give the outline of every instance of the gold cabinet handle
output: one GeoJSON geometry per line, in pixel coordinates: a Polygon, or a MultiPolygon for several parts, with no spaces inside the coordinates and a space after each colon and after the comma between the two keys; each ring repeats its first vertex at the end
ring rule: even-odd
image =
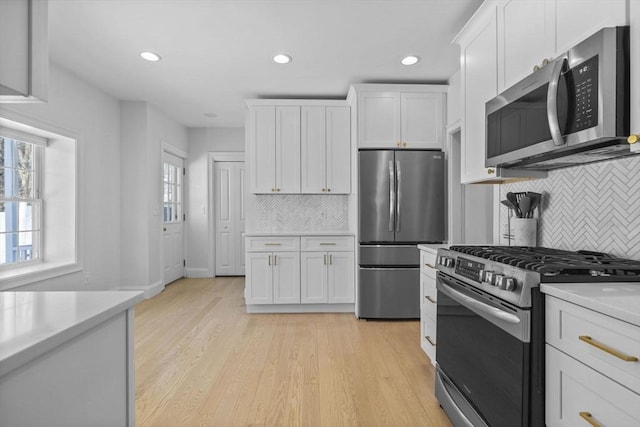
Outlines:
{"type": "Polygon", "coordinates": [[[596,421],[589,412],[579,412],[580,417],[581,417],[585,420],[593,427],[601,427],[601,424],[596,421]]]}
{"type": "Polygon", "coordinates": [[[277,187],[276,192],[280,192],[281,190],[282,189],[278,188],[277,187]]]}
{"type": "Polygon", "coordinates": [[[629,356],[604,344],[594,340],[589,336],[579,336],[579,339],[584,342],[599,349],[620,359],[627,362],[637,362],[638,358],[634,356],[629,356]]]}
{"type": "Polygon", "coordinates": [[[272,265],[276,266],[278,265],[277,262],[277,255],[274,255],[274,264],[272,265]]]}
{"type": "Polygon", "coordinates": [[[435,300],[431,297],[429,295],[425,295],[425,299],[426,299],[432,303],[437,304],[437,300],[435,300]]]}
{"type": "Polygon", "coordinates": [[[488,174],[493,174],[495,173],[495,169],[491,168],[488,168],[487,171],[488,174]]]}
{"type": "Polygon", "coordinates": [[[327,256],[325,253],[323,256],[323,264],[326,265],[327,265],[327,256]]]}
{"type": "Polygon", "coordinates": [[[327,188],[327,192],[331,192],[331,191],[330,187],[328,190],[327,188]]]}
{"type": "Polygon", "coordinates": [[[330,253],[329,258],[329,264],[332,265],[333,265],[332,260],[332,256],[330,253]]]}
{"type": "Polygon", "coordinates": [[[640,140],[640,136],[636,134],[632,134],[627,138],[627,142],[630,144],[634,144],[636,143],[640,140]]]}
{"type": "Polygon", "coordinates": [[[430,344],[435,347],[436,347],[436,343],[432,340],[430,336],[425,336],[425,338],[429,343],[430,344]]]}
{"type": "Polygon", "coordinates": [[[334,246],[337,244],[334,242],[322,242],[321,241],[320,246],[334,246]]]}
{"type": "Polygon", "coordinates": [[[269,255],[268,258],[268,265],[271,266],[271,255],[269,255]]]}
{"type": "Polygon", "coordinates": [[[428,263],[425,263],[425,267],[426,266],[432,269],[436,269],[436,267],[428,263]]]}
{"type": "Polygon", "coordinates": [[[266,243],[263,245],[268,246],[280,246],[283,244],[281,243],[266,243]]]}

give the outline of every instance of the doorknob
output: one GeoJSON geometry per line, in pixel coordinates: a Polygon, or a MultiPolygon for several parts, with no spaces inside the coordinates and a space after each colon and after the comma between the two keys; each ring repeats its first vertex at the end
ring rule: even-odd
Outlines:
{"type": "Polygon", "coordinates": [[[165,227],[163,227],[163,231],[166,232],[167,230],[167,228],[165,227]]]}
{"type": "Polygon", "coordinates": [[[228,225],[227,227],[226,225],[222,228],[227,229],[228,229],[228,225]]]}

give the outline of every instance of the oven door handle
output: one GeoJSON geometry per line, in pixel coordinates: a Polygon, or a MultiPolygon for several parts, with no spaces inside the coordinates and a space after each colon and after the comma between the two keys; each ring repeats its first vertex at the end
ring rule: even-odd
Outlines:
{"type": "Polygon", "coordinates": [[[472,307],[486,315],[511,324],[517,324],[521,322],[521,319],[517,316],[495,307],[491,306],[466,295],[445,285],[437,289],[443,292],[459,303],[470,308],[472,307]]]}

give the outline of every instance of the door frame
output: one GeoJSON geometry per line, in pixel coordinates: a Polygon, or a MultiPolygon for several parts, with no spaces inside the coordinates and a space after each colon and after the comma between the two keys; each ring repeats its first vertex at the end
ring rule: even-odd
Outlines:
{"type": "MultiPolygon", "coordinates": [[[[215,170],[215,162],[245,162],[245,152],[230,152],[208,152],[207,161],[208,185],[208,212],[207,216],[208,224],[209,251],[208,270],[209,277],[215,277],[216,244],[215,239],[216,228],[215,223],[215,203],[216,193],[215,170]]],[[[247,196],[243,193],[242,197],[247,196]]]]}
{"type": "Polygon", "coordinates": [[[465,186],[460,183],[461,177],[461,158],[462,154],[461,147],[461,121],[458,120],[446,127],[446,141],[445,154],[446,158],[445,169],[447,192],[447,200],[445,213],[445,217],[447,232],[447,240],[449,244],[459,244],[465,242],[465,225],[464,221],[465,215],[465,186]],[[457,165],[456,170],[452,166],[453,164],[457,165]]]}
{"type": "MultiPolygon", "coordinates": [[[[163,155],[165,152],[175,156],[181,158],[183,162],[183,167],[186,171],[186,166],[188,158],[188,152],[161,139],[160,164],[160,183],[163,181],[163,166],[164,160],[163,155]]],[[[164,223],[162,217],[163,201],[164,190],[160,184],[160,228],[159,229],[160,237],[161,259],[160,257],[161,272],[160,276],[162,285],[161,289],[164,289],[165,285],[164,264],[165,249],[164,244],[163,227],[164,223]]],[[[182,187],[182,211],[186,216],[187,200],[187,189],[188,185],[187,178],[187,173],[183,174],[182,187]]],[[[186,221],[183,220],[183,256],[186,261],[187,255],[187,232],[186,221]]],[[[185,265],[183,268],[183,277],[187,277],[187,270],[185,265]]]]}

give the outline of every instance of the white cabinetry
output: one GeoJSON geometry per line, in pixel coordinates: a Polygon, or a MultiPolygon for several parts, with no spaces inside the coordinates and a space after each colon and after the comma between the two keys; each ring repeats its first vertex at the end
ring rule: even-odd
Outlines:
{"type": "Polygon", "coordinates": [[[435,269],[436,249],[431,249],[427,250],[421,247],[420,262],[420,293],[421,299],[420,308],[421,330],[421,346],[435,367],[436,360],[436,347],[437,343],[436,336],[437,314],[437,302],[436,279],[437,270],[435,269]]]}
{"type": "Polygon", "coordinates": [[[250,108],[250,124],[251,154],[250,161],[252,166],[251,183],[251,192],[256,193],[276,193],[288,194],[300,192],[300,106],[286,106],[258,105],[250,108]]]}
{"type": "Polygon", "coordinates": [[[546,424],[552,426],[595,425],[628,427],[640,425],[640,361],[640,327],[572,303],[547,295],[546,304],[546,424]]]}
{"type": "Polygon", "coordinates": [[[354,280],[355,274],[354,241],[352,236],[344,237],[302,237],[301,270],[301,303],[354,303],[354,280]]]}
{"type": "Polygon", "coordinates": [[[261,238],[247,238],[246,273],[246,283],[245,296],[247,304],[288,304],[300,302],[300,289],[299,285],[300,271],[299,237],[287,237],[283,238],[275,237],[261,238]]]}
{"type": "Polygon", "coordinates": [[[355,283],[354,237],[349,236],[250,236],[247,239],[245,300],[249,311],[256,312],[260,310],[250,306],[274,306],[269,312],[324,311],[353,311],[355,283]]]}
{"type": "Polygon", "coordinates": [[[0,6],[0,102],[24,102],[47,101],[47,94],[49,61],[48,44],[48,0],[1,0],[0,6]]]}
{"type": "Polygon", "coordinates": [[[443,144],[446,85],[394,85],[358,84],[351,87],[349,96],[357,105],[358,148],[405,148],[442,149],[443,144]]]}
{"type": "Polygon", "coordinates": [[[301,110],[301,149],[302,193],[309,194],[349,194],[351,190],[350,181],[351,147],[350,142],[350,109],[346,106],[327,107],[323,106],[303,106],[301,110]]]}

